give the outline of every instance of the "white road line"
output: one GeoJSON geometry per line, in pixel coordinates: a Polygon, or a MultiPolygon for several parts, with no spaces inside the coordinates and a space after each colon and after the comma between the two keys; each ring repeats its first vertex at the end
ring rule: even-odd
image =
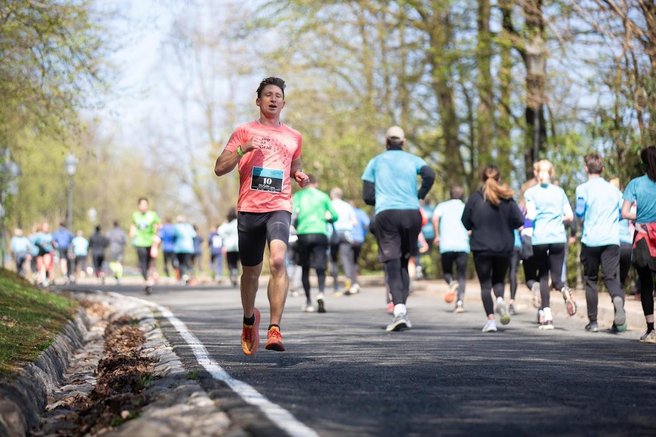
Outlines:
{"type": "Polygon", "coordinates": [[[184,339],[192,350],[198,362],[202,366],[211,374],[214,379],[224,382],[246,402],[259,408],[277,426],[292,436],[304,437],[319,436],[316,432],[299,421],[288,411],[269,400],[249,384],[231,377],[218,363],[210,358],[207,349],[194,334],[190,332],[186,325],[167,308],[154,303],[139,299],[160,312],[175,328],[184,339]]]}

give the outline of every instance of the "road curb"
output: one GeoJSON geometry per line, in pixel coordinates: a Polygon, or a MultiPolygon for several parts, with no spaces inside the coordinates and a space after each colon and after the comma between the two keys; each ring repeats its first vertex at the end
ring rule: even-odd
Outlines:
{"type": "Polygon", "coordinates": [[[67,323],[60,334],[54,339],[52,344],[42,353],[36,361],[19,370],[11,380],[4,380],[0,382],[0,435],[24,436],[34,427],[38,425],[40,416],[46,406],[48,396],[60,383],[73,352],[82,346],[84,339],[89,327],[89,320],[83,308],[80,308],[72,320],[67,323]]]}
{"type": "Polygon", "coordinates": [[[105,435],[112,436],[137,435],[143,437],[175,436],[184,435],[205,436],[228,435],[244,435],[244,431],[230,419],[226,412],[221,409],[218,402],[211,399],[198,382],[190,378],[186,369],[161,330],[157,321],[156,309],[146,301],[137,298],[125,296],[111,292],[92,291],[79,293],[84,299],[105,303],[115,311],[109,319],[117,318],[125,315],[138,321],[139,326],[146,338],[142,351],[146,357],[151,358],[155,364],[153,383],[145,391],[146,396],[152,400],[141,410],[139,417],[124,423],[105,435]]]}

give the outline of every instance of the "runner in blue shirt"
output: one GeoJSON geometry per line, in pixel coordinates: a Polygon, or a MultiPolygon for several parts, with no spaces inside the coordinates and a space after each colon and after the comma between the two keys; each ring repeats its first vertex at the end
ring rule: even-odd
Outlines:
{"type": "Polygon", "coordinates": [[[434,231],[433,245],[439,246],[441,265],[445,280],[449,288],[444,297],[445,302],[450,303],[456,301],[454,312],[459,313],[464,312],[464,301],[468,255],[470,251],[469,240],[469,233],[463,225],[461,220],[465,205],[463,201],[464,189],[457,184],[450,187],[450,200],[439,203],[434,210],[432,218],[432,227],[434,231]],[[453,281],[453,268],[454,262],[456,266],[457,281],[453,281]]]}
{"type": "Polygon", "coordinates": [[[163,254],[164,272],[167,277],[170,277],[169,265],[171,267],[178,280],[179,278],[178,263],[175,251],[175,225],[171,223],[170,218],[165,218],[164,222],[158,233],[161,241],[161,246],[163,254]]]}
{"type": "Polygon", "coordinates": [[[589,322],[584,329],[590,332],[597,332],[598,293],[597,288],[598,276],[600,265],[603,272],[603,280],[609,292],[615,311],[615,315],[612,330],[617,332],[626,330],[626,317],[624,309],[624,292],[620,286],[619,275],[619,219],[620,212],[619,203],[621,195],[618,189],[601,177],[604,167],[601,157],[596,153],[591,153],[584,156],[585,170],[588,175],[588,181],[576,187],[576,215],[584,220],[581,238],[581,263],[583,267],[585,280],[587,310],[589,322]]]}
{"type": "Polygon", "coordinates": [[[75,275],[73,281],[74,283],[80,275],[84,276],[86,272],[86,263],[88,255],[89,243],[87,239],[83,235],[82,229],[76,232],[76,237],[71,241],[72,249],[75,262],[74,263],[75,275]]]}
{"type": "Polygon", "coordinates": [[[174,228],[175,241],[174,250],[176,254],[180,273],[181,280],[188,285],[194,285],[195,281],[194,276],[194,268],[193,257],[195,249],[194,240],[197,234],[193,226],[188,222],[184,216],[177,216],[174,228]]]}
{"type": "Polygon", "coordinates": [[[362,176],[363,184],[363,198],[366,204],[375,206],[375,217],[376,237],[379,245],[378,258],[384,265],[387,281],[394,302],[393,318],[386,328],[388,332],[411,328],[411,324],[407,316],[406,302],[408,297],[410,284],[408,269],[408,259],[418,253],[418,237],[421,230],[422,220],[419,210],[419,199],[424,199],[435,181],[435,173],[423,159],[402,150],[405,141],[404,132],[399,126],[393,126],[386,132],[386,150],[369,161],[362,176]],[[422,181],[421,187],[417,187],[417,175],[421,175],[422,181]]]}
{"type": "Polygon", "coordinates": [[[550,305],[550,298],[549,275],[556,288],[561,292],[566,303],[567,311],[570,316],[576,314],[576,306],[570,288],[562,280],[562,269],[567,241],[567,235],[564,223],[573,220],[573,212],[564,190],[551,182],[554,172],[553,164],[547,160],[542,160],[537,163],[537,176],[539,183],[525,192],[526,210],[526,217],[534,222],[534,228],[532,237],[533,251],[538,271],[540,285],[541,307],[538,312],[539,329],[553,329],[553,317],[550,305]]]}
{"type": "Polygon", "coordinates": [[[642,150],[640,154],[642,162],[646,169],[646,174],[630,181],[623,194],[622,217],[636,222],[636,231],[633,248],[633,258],[640,284],[640,291],[641,301],[647,325],[647,332],[640,338],[640,342],[656,343],[656,333],[654,329],[654,273],[656,269],[656,146],[650,146],[642,150]],[[635,203],[636,209],[634,213],[632,207],[635,203]]]}
{"type": "Polygon", "coordinates": [[[52,234],[53,238],[53,245],[57,250],[59,257],[60,270],[61,274],[65,279],[67,283],[70,281],[70,274],[72,267],[71,257],[69,252],[70,244],[74,237],[73,233],[65,227],[65,223],[61,222],[57,230],[52,234]]]}

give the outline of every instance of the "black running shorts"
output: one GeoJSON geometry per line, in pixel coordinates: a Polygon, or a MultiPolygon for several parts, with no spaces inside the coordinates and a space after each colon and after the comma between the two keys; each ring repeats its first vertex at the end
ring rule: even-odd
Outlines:
{"type": "Polygon", "coordinates": [[[417,255],[418,251],[418,238],[422,225],[422,219],[419,210],[386,210],[377,214],[375,219],[376,227],[376,235],[379,247],[378,256],[380,262],[385,262],[397,259],[409,259],[409,257],[417,255]]]}
{"type": "Polygon", "coordinates": [[[328,237],[324,234],[299,234],[298,236],[297,249],[297,264],[303,267],[310,267],[316,269],[326,269],[327,259],[327,255],[329,247],[328,237]]]}
{"type": "Polygon", "coordinates": [[[251,267],[259,265],[263,260],[265,243],[269,245],[272,240],[279,240],[286,244],[288,243],[290,230],[291,218],[291,213],[287,211],[272,211],[274,212],[262,213],[238,212],[238,240],[240,260],[243,266],[251,267]]]}

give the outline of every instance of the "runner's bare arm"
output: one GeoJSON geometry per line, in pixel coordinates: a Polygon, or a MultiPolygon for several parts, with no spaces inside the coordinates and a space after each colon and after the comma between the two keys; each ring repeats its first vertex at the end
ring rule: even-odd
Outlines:
{"type": "Polygon", "coordinates": [[[435,235],[433,243],[438,246],[440,241],[440,237],[439,228],[440,218],[439,214],[434,214],[432,218],[432,222],[434,230],[435,235]]]}
{"type": "Polygon", "coordinates": [[[637,216],[636,212],[631,211],[632,207],[632,203],[627,200],[624,200],[622,206],[621,210],[621,214],[622,218],[629,220],[636,220],[637,216]]]}
{"type": "Polygon", "coordinates": [[[229,151],[225,148],[216,161],[214,170],[216,175],[219,176],[225,175],[233,170],[243,155],[257,148],[251,137],[246,143],[238,147],[236,152],[229,151]],[[238,153],[241,152],[241,155],[238,153]]]}
{"type": "Polygon", "coordinates": [[[221,176],[226,174],[232,171],[240,160],[240,156],[235,152],[224,150],[218,158],[216,162],[214,171],[217,176],[221,176]]]}
{"type": "Polygon", "coordinates": [[[302,163],[301,158],[296,158],[298,159],[293,160],[291,164],[291,168],[290,175],[298,182],[299,186],[304,187],[307,183],[309,179],[307,175],[303,172],[302,167],[302,163]]]}

